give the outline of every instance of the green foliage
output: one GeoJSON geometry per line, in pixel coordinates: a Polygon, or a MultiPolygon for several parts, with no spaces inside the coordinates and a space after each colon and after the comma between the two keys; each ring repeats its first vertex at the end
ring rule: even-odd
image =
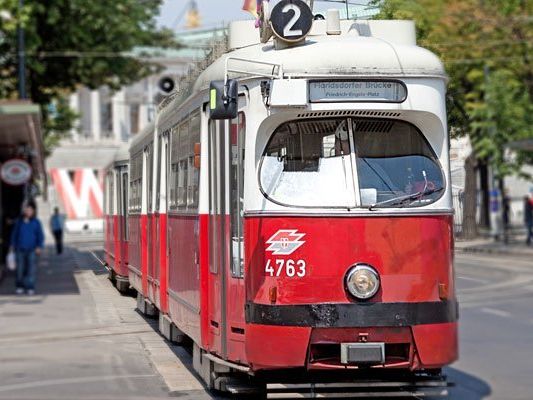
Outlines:
{"type": "Polygon", "coordinates": [[[69,132],[79,117],[79,115],[70,108],[67,98],[67,96],[58,96],[58,98],[51,103],[45,108],[43,108],[44,122],[44,129],[46,133],[44,140],[44,144],[47,157],[53,148],[55,148],[64,137],[66,132],[69,132]]]}
{"type": "Polygon", "coordinates": [[[450,78],[448,95],[449,124],[455,134],[470,136],[478,160],[491,163],[499,177],[519,172],[522,163],[531,161],[531,156],[519,151],[512,158],[506,157],[505,147],[512,141],[533,137],[533,59],[533,1],[528,0],[412,0],[385,0],[373,2],[382,6],[381,18],[412,19],[416,21],[419,44],[436,52],[443,60],[450,78]]]}
{"type": "Polygon", "coordinates": [[[0,50],[4,56],[0,58],[0,96],[6,98],[16,97],[17,82],[16,77],[17,58],[16,27],[19,22],[24,26],[26,39],[28,97],[42,106],[48,144],[53,144],[70,129],[75,119],[64,100],[65,96],[79,85],[95,88],[106,85],[113,89],[132,83],[158,70],[159,66],[133,56],[131,50],[138,46],[177,47],[172,32],[158,29],[154,23],[162,0],[26,0],[23,10],[18,10],[18,0],[0,0],[0,10],[13,16],[11,21],[0,20],[0,50]],[[50,120],[47,108],[52,102],[57,105],[55,120],[50,120]]]}
{"type": "Polygon", "coordinates": [[[506,154],[505,147],[511,140],[519,140],[533,137],[532,131],[533,123],[533,105],[523,85],[511,71],[504,69],[500,69],[488,74],[486,80],[482,87],[485,97],[483,102],[477,103],[472,103],[470,112],[472,116],[471,128],[478,158],[490,160],[498,177],[503,177],[507,175],[520,173],[520,167],[526,161],[530,160],[529,154],[520,152],[512,157],[506,154]]]}

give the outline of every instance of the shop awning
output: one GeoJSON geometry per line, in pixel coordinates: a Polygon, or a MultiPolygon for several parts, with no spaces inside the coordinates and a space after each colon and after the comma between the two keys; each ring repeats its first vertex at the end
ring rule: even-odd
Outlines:
{"type": "Polygon", "coordinates": [[[42,133],[41,114],[39,106],[28,101],[0,101],[0,161],[4,161],[11,158],[19,156],[29,151],[31,155],[34,173],[36,177],[41,177],[46,180],[46,176],[44,162],[44,150],[42,133]]]}

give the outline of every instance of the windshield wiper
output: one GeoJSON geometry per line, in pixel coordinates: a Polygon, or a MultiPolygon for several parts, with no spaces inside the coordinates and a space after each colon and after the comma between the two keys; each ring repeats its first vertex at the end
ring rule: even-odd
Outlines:
{"type": "Polygon", "coordinates": [[[378,208],[382,206],[390,206],[403,205],[408,202],[411,202],[418,199],[441,191],[445,188],[440,187],[438,188],[427,189],[408,195],[400,196],[383,201],[375,203],[369,206],[369,210],[374,210],[372,209],[378,208]]]}

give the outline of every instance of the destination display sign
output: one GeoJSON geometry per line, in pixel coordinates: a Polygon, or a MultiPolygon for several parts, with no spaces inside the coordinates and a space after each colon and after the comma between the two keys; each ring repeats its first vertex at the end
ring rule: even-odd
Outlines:
{"type": "Polygon", "coordinates": [[[362,80],[356,81],[313,81],[309,82],[309,98],[310,102],[381,102],[402,103],[407,97],[407,88],[402,82],[381,80],[377,81],[362,80]]]}

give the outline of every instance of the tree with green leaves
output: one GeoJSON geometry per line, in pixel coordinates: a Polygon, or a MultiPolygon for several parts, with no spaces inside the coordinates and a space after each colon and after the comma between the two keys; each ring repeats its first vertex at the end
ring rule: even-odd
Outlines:
{"type": "Polygon", "coordinates": [[[466,161],[465,203],[463,231],[466,237],[476,236],[475,220],[477,197],[476,173],[480,174],[483,197],[482,219],[488,220],[488,168],[489,164],[501,183],[506,175],[520,173],[523,164],[531,161],[531,155],[519,150],[510,155],[506,149],[508,144],[516,140],[533,137],[533,59],[533,1],[529,0],[377,0],[373,3],[381,6],[380,18],[411,19],[416,23],[419,44],[434,51],[444,61],[450,80],[448,95],[449,125],[453,134],[469,136],[474,151],[466,161]]]}
{"type": "Polygon", "coordinates": [[[113,90],[137,81],[157,70],[158,66],[131,53],[136,46],[176,47],[174,36],[171,31],[158,29],[155,22],[162,0],[38,0],[25,0],[23,7],[19,8],[19,0],[0,0],[0,74],[0,97],[14,99],[17,95],[17,26],[21,26],[25,33],[26,74],[28,97],[42,106],[45,126],[46,142],[49,146],[53,145],[70,130],[77,116],[69,108],[65,98],[80,85],[95,88],[105,85],[113,90]],[[50,113],[50,104],[54,104],[54,112],[50,113]]]}

